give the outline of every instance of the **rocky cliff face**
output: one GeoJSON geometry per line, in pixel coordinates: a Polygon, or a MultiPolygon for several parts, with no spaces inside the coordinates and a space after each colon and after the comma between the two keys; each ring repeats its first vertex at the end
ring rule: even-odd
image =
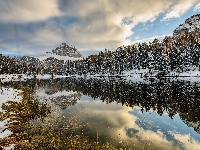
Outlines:
{"type": "Polygon", "coordinates": [[[185,23],[181,24],[174,30],[173,35],[174,36],[181,34],[182,34],[187,31],[194,31],[196,27],[197,28],[200,28],[200,14],[196,14],[198,15],[194,15],[189,18],[185,20],[185,23]]]}
{"type": "Polygon", "coordinates": [[[78,50],[74,47],[72,47],[66,44],[67,43],[61,43],[63,44],[59,46],[61,47],[57,47],[56,49],[52,50],[52,53],[57,55],[64,56],[74,57],[77,58],[82,57],[82,56],[78,50]]]}
{"type": "Polygon", "coordinates": [[[65,60],[63,61],[72,60],[77,60],[82,59],[82,56],[78,50],[74,47],[70,46],[65,43],[62,43],[60,46],[54,49],[50,52],[46,52],[46,54],[39,57],[40,61],[45,60],[49,58],[55,58],[59,60],[65,60]]]}

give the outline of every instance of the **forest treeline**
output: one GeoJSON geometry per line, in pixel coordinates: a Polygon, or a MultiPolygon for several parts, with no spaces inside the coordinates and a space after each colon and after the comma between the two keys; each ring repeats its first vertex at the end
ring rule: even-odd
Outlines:
{"type": "Polygon", "coordinates": [[[200,31],[197,27],[194,31],[187,31],[181,34],[174,36],[167,36],[161,41],[155,38],[152,42],[146,43],[140,43],[132,45],[126,46],[119,46],[116,50],[112,51],[105,49],[105,51],[94,54],[82,59],[73,61],[71,60],[65,61],[61,60],[51,57],[40,62],[38,58],[30,57],[18,57],[0,56],[0,74],[19,74],[36,75],[40,74],[65,75],[70,75],[97,74],[122,74],[123,71],[129,71],[135,69],[149,69],[149,73],[156,71],[160,71],[165,72],[174,71],[183,72],[192,68],[200,69],[200,31]]]}

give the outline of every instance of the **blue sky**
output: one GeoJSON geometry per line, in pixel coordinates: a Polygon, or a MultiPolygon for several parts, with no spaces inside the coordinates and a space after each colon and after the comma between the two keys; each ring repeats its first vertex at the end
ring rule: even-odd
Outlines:
{"type": "Polygon", "coordinates": [[[146,42],[155,38],[161,39],[167,35],[172,35],[174,29],[188,18],[193,15],[200,13],[200,0],[120,0],[98,0],[94,1],[90,0],[34,0],[34,2],[26,0],[17,0],[13,1],[9,0],[2,0],[0,3],[0,50],[3,54],[14,55],[29,55],[38,56],[57,47],[64,42],[77,48],[85,58],[88,54],[94,54],[104,50],[106,48],[112,50],[116,49],[119,46],[132,44],[136,42],[146,42]]]}

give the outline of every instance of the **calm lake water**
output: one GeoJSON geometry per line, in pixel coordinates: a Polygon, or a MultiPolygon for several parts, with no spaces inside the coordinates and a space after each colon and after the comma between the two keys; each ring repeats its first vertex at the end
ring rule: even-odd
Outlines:
{"type": "MultiPolygon", "coordinates": [[[[34,91],[34,97],[38,99],[41,102],[45,102],[52,107],[51,117],[47,116],[48,119],[41,122],[30,120],[31,124],[37,124],[31,129],[37,131],[38,123],[45,128],[56,128],[55,133],[66,139],[68,136],[85,135],[97,145],[107,145],[107,150],[110,144],[116,149],[122,148],[135,149],[200,149],[200,83],[196,82],[182,81],[171,81],[170,79],[156,80],[149,80],[142,82],[127,81],[127,80],[118,78],[102,79],[64,78],[60,79],[37,80],[32,79],[25,82],[9,82],[2,83],[2,87],[11,87],[15,88],[20,87],[28,87],[34,91]],[[73,131],[70,133],[65,131],[74,120],[73,131]],[[67,122],[70,118],[72,122],[67,122]]],[[[61,143],[61,147],[65,148],[65,143],[61,143]]]]}

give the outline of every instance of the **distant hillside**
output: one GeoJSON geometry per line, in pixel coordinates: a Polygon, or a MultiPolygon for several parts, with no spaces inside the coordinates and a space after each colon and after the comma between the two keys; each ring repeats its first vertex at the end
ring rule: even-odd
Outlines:
{"type": "Polygon", "coordinates": [[[82,56],[78,50],[74,47],[72,47],[66,44],[67,43],[62,43],[60,46],[52,50],[52,52],[45,52],[47,53],[39,57],[40,62],[41,61],[51,57],[55,58],[59,60],[65,60],[63,61],[72,60],[77,60],[82,59],[82,56]]]}
{"type": "Polygon", "coordinates": [[[199,29],[200,27],[200,14],[196,14],[198,15],[194,15],[189,18],[185,20],[185,23],[181,24],[174,30],[173,35],[174,36],[179,35],[177,34],[182,34],[187,31],[194,31],[196,27],[197,28],[199,29]]]}

